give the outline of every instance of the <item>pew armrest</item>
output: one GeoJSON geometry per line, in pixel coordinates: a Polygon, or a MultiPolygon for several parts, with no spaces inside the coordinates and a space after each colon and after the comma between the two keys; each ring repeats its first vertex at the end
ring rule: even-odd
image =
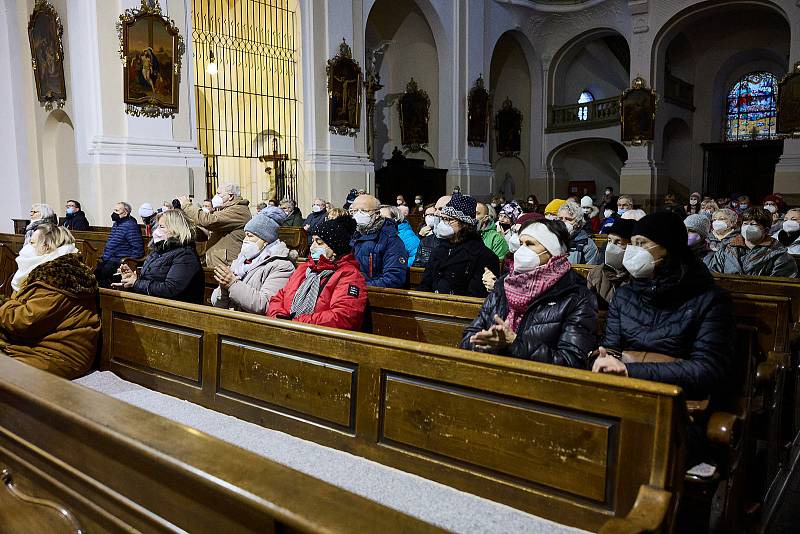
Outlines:
{"type": "Polygon", "coordinates": [[[670,512],[673,499],[673,493],[647,485],[641,485],[635,503],[626,517],[611,519],[603,525],[599,532],[603,534],[630,534],[652,532],[661,530],[670,512]]]}
{"type": "Polygon", "coordinates": [[[732,413],[724,412],[714,412],[709,419],[706,429],[706,434],[710,443],[725,447],[736,447],[740,436],[742,420],[732,413]]]}

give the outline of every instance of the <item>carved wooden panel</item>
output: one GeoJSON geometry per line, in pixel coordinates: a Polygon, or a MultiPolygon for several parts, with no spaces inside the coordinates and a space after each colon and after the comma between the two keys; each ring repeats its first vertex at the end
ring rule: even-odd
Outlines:
{"type": "Polygon", "coordinates": [[[223,338],[220,343],[219,391],[224,394],[230,392],[266,403],[273,408],[298,414],[303,417],[337,426],[352,431],[354,428],[357,366],[346,362],[325,359],[315,355],[295,352],[273,347],[269,347],[248,342],[223,338]]]}
{"type": "Polygon", "coordinates": [[[614,420],[582,415],[567,409],[556,409],[528,401],[466,389],[416,378],[387,374],[383,384],[381,440],[411,448],[418,453],[430,457],[442,457],[450,461],[507,475],[525,486],[531,481],[600,502],[607,501],[606,489],[609,475],[608,455],[613,453],[617,424],[614,420]]]}
{"type": "Polygon", "coordinates": [[[117,316],[112,323],[111,341],[112,339],[112,361],[127,363],[142,368],[170,374],[199,384],[201,380],[201,356],[203,345],[203,336],[202,332],[142,318],[117,316]]]}

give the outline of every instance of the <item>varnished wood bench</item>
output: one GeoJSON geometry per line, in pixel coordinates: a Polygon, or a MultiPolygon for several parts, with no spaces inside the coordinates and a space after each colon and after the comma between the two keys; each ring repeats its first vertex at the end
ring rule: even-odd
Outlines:
{"type": "Polygon", "coordinates": [[[102,289],[103,331],[103,367],[133,382],[260,424],[389,465],[559,522],[591,530],[626,531],[669,529],[681,480],[685,407],[677,388],[430,345],[320,327],[102,289]]]}
{"type": "Polygon", "coordinates": [[[5,532],[290,532],[442,532],[431,525],[174,422],[0,355],[0,531],[5,532]]]}

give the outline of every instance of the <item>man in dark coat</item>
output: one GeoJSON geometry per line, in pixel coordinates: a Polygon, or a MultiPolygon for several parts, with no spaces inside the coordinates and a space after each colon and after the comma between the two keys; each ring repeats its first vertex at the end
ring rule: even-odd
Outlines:
{"type": "Polygon", "coordinates": [[[127,203],[121,202],[116,204],[112,217],[113,224],[99,264],[94,273],[100,287],[109,287],[112,277],[119,267],[123,258],[141,258],[144,254],[144,243],[138,223],[131,213],[132,207],[127,203]]]}
{"type": "Polygon", "coordinates": [[[297,208],[296,201],[287,197],[280,202],[280,207],[286,215],[286,217],[281,225],[283,227],[303,227],[304,221],[301,211],[297,208]]]}
{"type": "Polygon", "coordinates": [[[496,275],[500,274],[498,257],[486,246],[477,230],[476,209],[477,203],[475,199],[469,196],[454,194],[448,203],[441,210],[441,215],[435,233],[442,239],[440,245],[433,250],[418,290],[449,294],[484,297],[488,294],[482,278],[486,268],[496,275]]]}
{"type": "Polygon", "coordinates": [[[72,231],[89,231],[90,225],[84,213],[81,209],[81,206],[79,202],[75,200],[68,200],[66,204],[66,219],[62,225],[72,231]]]}
{"type": "Polygon", "coordinates": [[[405,286],[408,278],[408,254],[394,221],[382,218],[379,211],[380,203],[374,196],[365,194],[357,197],[351,205],[350,211],[357,224],[352,243],[353,252],[368,286],[394,288],[401,288],[405,286]]]}
{"type": "Polygon", "coordinates": [[[303,225],[304,230],[308,233],[308,244],[312,244],[312,237],[317,227],[327,219],[327,213],[326,204],[324,200],[320,198],[315,198],[313,202],[311,212],[306,218],[303,225]]]}

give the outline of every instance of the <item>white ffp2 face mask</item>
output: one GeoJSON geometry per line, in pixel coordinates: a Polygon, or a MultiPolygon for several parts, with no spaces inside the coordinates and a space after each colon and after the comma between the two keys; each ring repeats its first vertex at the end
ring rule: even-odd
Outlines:
{"type": "Polygon", "coordinates": [[[510,252],[514,253],[522,246],[519,239],[519,235],[516,233],[512,233],[507,240],[510,252]]]}
{"type": "Polygon", "coordinates": [[[724,231],[728,228],[728,224],[725,221],[721,220],[714,220],[712,223],[712,227],[715,232],[719,233],[724,231]]]}
{"type": "Polygon", "coordinates": [[[541,265],[540,257],[537,253],[527,246],[522,246],[514,254],[514,271],[521,273],[529,272],[535,269],[541,265]]]}
{"type": "Polygon", "coordinates": [[[745,239],[751,243],[758,243],[762,240],[764,235],[762,231],[758,226],[754,225],[743,225],[741,229],[741,234],[745,239]]]}
{"type": "Polygon", "coordinates": [[[211,199],[212,206],[215,208],[220,208],[224,203],[223,197],[218,194],[211,199]]]}
{"type": "Polygon", "coordinates": [[[455,231],[452,226],[448,223],[444,221],[439,221],[434,230],[435,235],[440,238],[448,238],[454,235],[455,231]]]}
{"type": "Polygon", "coordinates": [[[793,220],[785,220],[782,226],[783,230],[787,233],[791,233],[796,232],[800,229],[800,222],[793,220]]]}
{"type": "Polygon", "coordinates": [[[764,209],[769,212],[773,214],[777,212],[777,208],[776,206],[772,204],[769,204],[764,206],[764,209]]]}
{"type": "Polygon", "coordinates": [[[245,259],[250,260],[256,257],[260,253],[262,249],[255,243],[248,241],[244,241],[242,245],[241,252],[245,259]]]}
{"type": "Polygon", "coordinates": [[[433,229],[438,223],[440,219],[437,216],[433,215],[426,215],[425,218],[425,223],[429,228],[433,229]]]}
{"type": "Polygon", "coordinates": [[[640,246],[628,245],[625,250],[623,260],[623,265],[628,272],[635,278],[648,278],[652,277],[655,269],[655,260],[652,254],[646,249],[640,246]]]}
{"type": "Polygon", "coordinates": [[[608,243],[605,252],[605,263],[617,270],[623,269],[623,258],[625,254],[625,248],[622,247],[614,243],[608,243]]]}
{"type": "Polygon", "coordinates": [[[604,217],[607,218],[611,217],[611,216],[613,213],[613,211],[609,209],[605,210],[604,211],[604,217]]]}
{"type": "Polygon", "coordinates": [[[362,227],[367,226],[371,222],[372,218],[371,214],[361,212],[357,212],[353,217],[357,224],[357,225],[362,227]]]}

